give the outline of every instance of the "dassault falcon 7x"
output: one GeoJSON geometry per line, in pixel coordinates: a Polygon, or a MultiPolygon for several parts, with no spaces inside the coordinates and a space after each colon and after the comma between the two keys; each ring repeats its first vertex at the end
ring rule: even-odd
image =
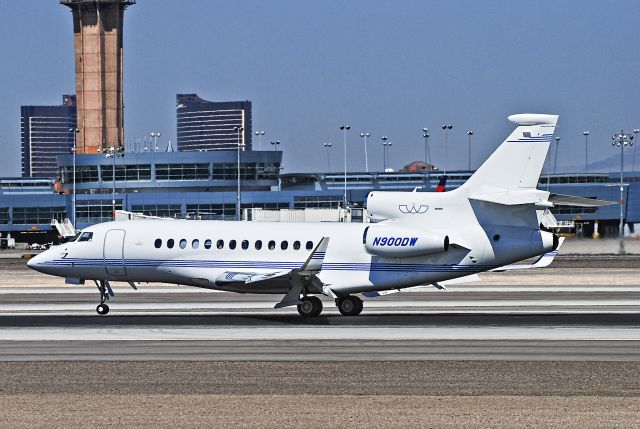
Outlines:
{"type": "MultiPolygon", "coordinates": [[[[94,281],[100,293],[99,315],[110,310],[105,301],[113,294],[109,281],[128,282],[134,289],[139,282],[160,282],[242,293],[277,294],[283,296],[274,308],[296,305],[301,316],[317,316],[322,310],[322,302],[317,295],[332,297],[342,315],[359,315],[364,303],[356,294],[374,296],[421,285],[443,288],[448,283],[477,277],[476,273],[503,268],[530,267],[526,265],[509,265],[518,261],[552,252],[558,247],[560,239],[541,225],[542,212],[555,204],[563,204],[563,197],[536,189],[558,116],[539,114],[521,114],[508,117],[518,127],[460,188],[444,192],[370,192],[366,206],[373,223],[281,223],[175,220],[170,219],[113,221],[94,225],[82,230],[76,239],[52,248],[32,258],[27,266],[41,272],[66,278],[67,283],[82,284],[88,280],[94,281]]],[[[598,204],[592,200],[568,197],[571,205],[598,204]]]]}

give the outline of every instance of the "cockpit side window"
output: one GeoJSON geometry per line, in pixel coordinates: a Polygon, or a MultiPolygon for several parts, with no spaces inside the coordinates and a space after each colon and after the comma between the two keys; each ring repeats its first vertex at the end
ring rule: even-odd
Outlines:
{"type": "Polygon", "coordinates": [[[81,233],[77,241],[80,242],[87,242],[92,240],[93,234],[92,232],[85,232],[81,233]]]}

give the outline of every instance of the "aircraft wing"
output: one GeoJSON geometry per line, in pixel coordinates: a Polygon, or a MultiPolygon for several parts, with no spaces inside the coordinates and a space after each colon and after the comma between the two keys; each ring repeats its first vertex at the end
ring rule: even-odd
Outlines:
{"type": "Polygon", "coordinates": [[[329,242],[329,237],[324,237],[318,244],[300,268],[296,268],[289,270],[285,270],[274,272],[246,272],[228,271],[221,274],[215,281],[216,284],[221,285],[233,283],[242,283],[253,286],[263,286],[275,285],[282,286],[291,285],[289,291],[280,302],[276,304],[275,308],[280,308],[300,303],[300,295],[304,286],[309,284],[304,282],[311,279],[311,284],[321,291],[323,286],[315,276],[321,271],[323,262],[329,242]]]}
{"type": "Polygon", "coordinates": [[[368,298],[373,298],[387,295],[399,292],[414,292],[429,289],[432,287],[442,290],[446,290],[446,286],[468,283],[482,280],[477,274],[472,274],[465,276],[456,278],[439,282],[431,285],[422,285],[399,289],[363,292],[362,295],[368,298]]]}
{"type": "Polygon", "coordinates": [[[563,237],[559,237],[558,247],[554,250],[543,255],[537,260],[532,264],[513,264],[507,265],[490,270],[491,271],[498,272],[527,269],[534,268],[543,268],[549,266],[557,255],[562,244],[565,238],[563,237]]]}

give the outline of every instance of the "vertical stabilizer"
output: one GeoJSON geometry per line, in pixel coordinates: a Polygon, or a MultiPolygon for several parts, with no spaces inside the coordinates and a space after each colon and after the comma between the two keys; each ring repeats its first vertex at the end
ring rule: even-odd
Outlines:
{"type": "Polygon", "coordinates": [[[558,115],[536,114],[519,114],[508,116],[509,121],[519,125],[511,134],[468,180],[461,189],[482,193],[488,193],[502,190],[535,189],[539,179],[558,119],[558,115]]]}

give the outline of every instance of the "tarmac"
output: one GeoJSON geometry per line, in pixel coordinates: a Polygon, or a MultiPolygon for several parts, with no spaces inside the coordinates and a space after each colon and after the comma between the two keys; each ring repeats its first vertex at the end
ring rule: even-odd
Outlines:
{"type": "Polygon", "coordinates": [[[89,424],[135,427],[320,427],[368,426],[377,427],[503,427],[526,426],[557,427],[640,427],[640,257],[578,255],[557,258],[550,268],[532,271],[481,274],[482,282],[449,287],[446,292],[430,288],[367,300],[361,317],[342,317],[327,298],[322,317],[301,320],[294,309],[273,310],[274,297],[223,293],[169,285],[141,285],[139,292],[117,283],[108,316],[95,315],[96,287],[64,285],[62,280],[27,270],[22,259],[4,259],[0,268],[0,427],[84,427],[89,424]]]}

